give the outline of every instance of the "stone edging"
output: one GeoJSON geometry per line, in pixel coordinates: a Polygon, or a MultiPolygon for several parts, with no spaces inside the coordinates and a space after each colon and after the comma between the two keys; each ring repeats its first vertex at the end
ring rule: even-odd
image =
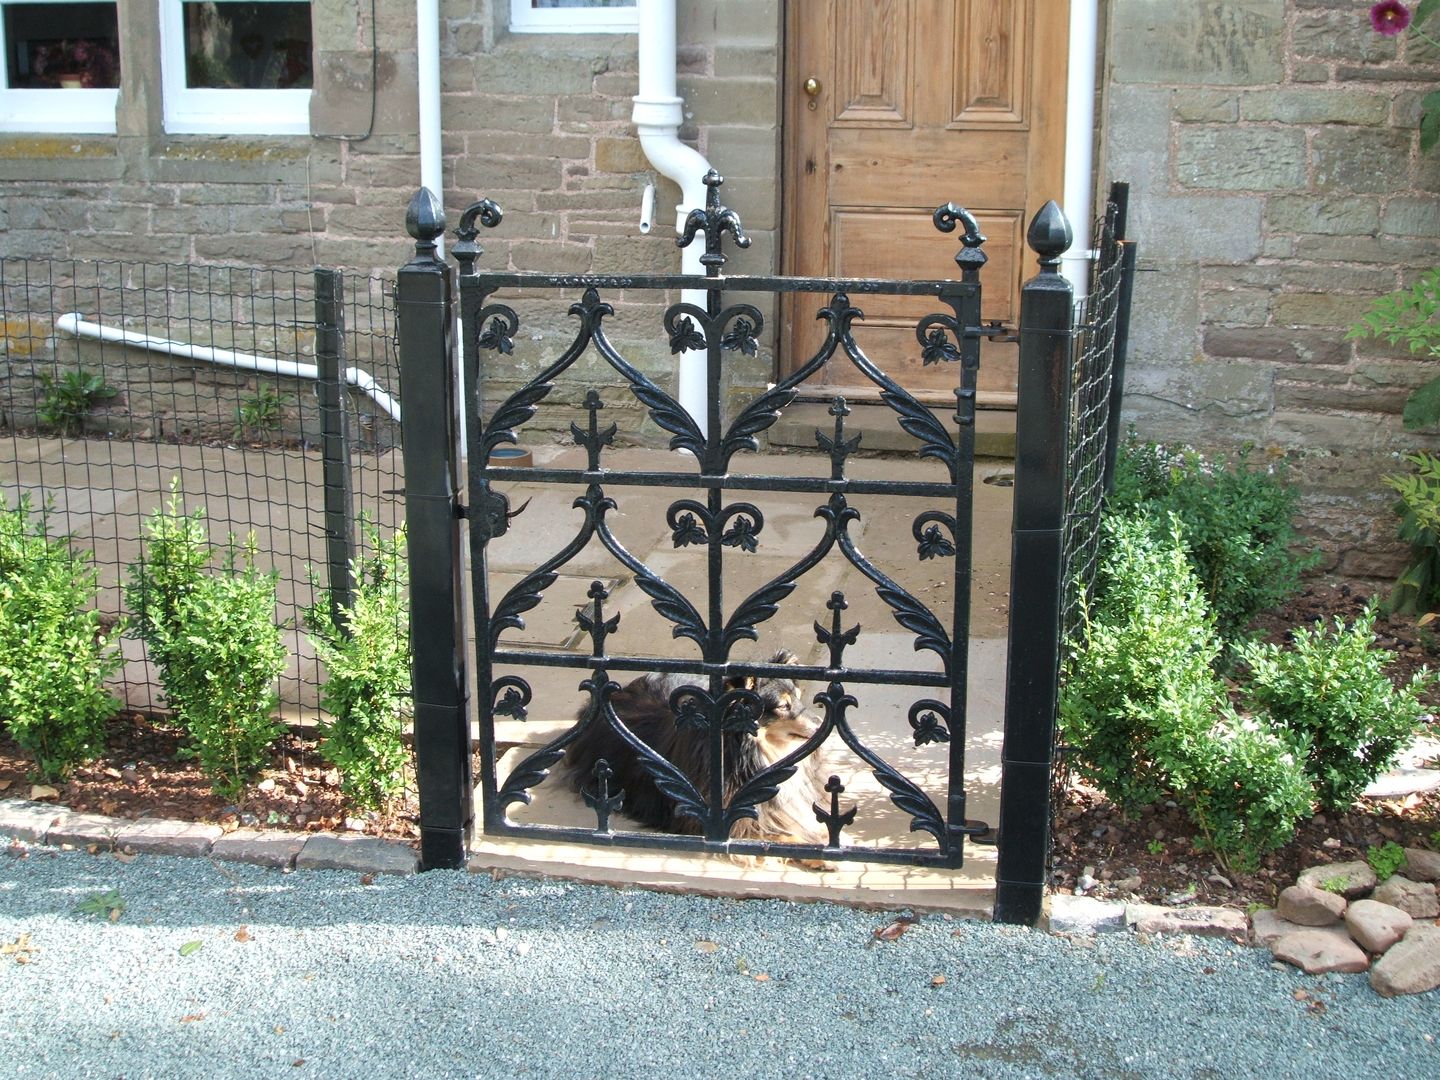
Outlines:
{"type": "Polygon", "coordinates": [[[1049,898],[1048,929],[1054,934],[1090,934],[1131,929],[1141,935],[1180,934],[1223,938],[1268,949],[1276,959],[1311,974],[1331,972],[1368,973],[1371,986],[1382,996],[1421,993],[1440,988],[1440,915],[1435,882],[1440,880],[1440,854],[1407,847],[1407,863],[1418,882],[1396,874],[1380,884],[1366,863],[1348,863],[1308,868],[1297,883],[1282,892],[1278,909],[1260,908],[1249,917],[1236,909],[1220,907],[1163,907],[1060,894],[1049,898]]]}
{"type": "Polygon", "coordinates": [[[0,833],[21,841],[92,848],[97,850],[212,858],[284,869],[333,869],[375,874],[411,875],[418,870],[418,853],[406,842],[367,836],[243,828],[227,832],[219,826],[178,820],[149,818],[134,820],[75,812],[63,807],[25,800],[0,800],[0,833]]]}

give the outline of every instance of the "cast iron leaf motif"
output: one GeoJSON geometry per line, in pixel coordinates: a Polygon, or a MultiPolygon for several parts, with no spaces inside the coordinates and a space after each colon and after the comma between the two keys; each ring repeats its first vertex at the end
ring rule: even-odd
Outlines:
{"type": "Polygon", "coordinates": [[[931,524],[924,532],[917,551],[921,560],[927,560],[937,557],[948,557],[955,554],[955,548],[952,542],[944,536],[938,524],[931,524]]]}
{"type": "Polygon", "coordinates": [[[676,522],[672,535],[673,546],[677,548],[688,546],[694,544],[704,544],[708,542],[708,536],[705,529],[698,523],[694,514],[688,512],[681,515],[676,522]]]}
{"type": "Polygon", "coordinates": [[[720,703],[722,711],[722,728],[725,732],[745,734],[753,736],[758,733],[760,716],[763,710],[763,703],[753,691],[745,690],[734,690],[723,696],[720,703]]]}
{"type": "Polygon", "coordinates": [[[528,705],[531,699],[531,689],[525,681],[515,676],[505,676],[493,682],[492,687],[498,696],[491,710],[494,715],[508,716],[520,721],[526,720],[528,713],[528,705]]]}
{"type": "Polygon", "coordinates": [[[758,354],[758,341],[756,335],[757,328],[748,318],[741,316],[736,319],[730,329],[721,339],[721,348],[732,351],[739,350],[745,355],[753,357],[758,354]]]}
{"type": "Polygon", "coordinates": [[[709,728],[708,696],[692,688],[683,688],[672,697],[672,707],[678,729],[706,732],[709,728]]]}
{"type": "Polygon", "coordinates": [[[960,360],[960,352],[950,341],[944,330],[937,326],[930,329],[924,340],[924,347],[922,353],[922,363],[927,366],[937,362],[954,362],[960,360]]]}
{"type": "Polygon", "coordinates": [[[620,355],[603,331],[597,326],[593,335],[594,344],[610,365],[626,379],[632,393],[649,411],[651,417],[657,425],[674,436],[669,443],[669,449],[687,449],[699,459],[705,456],[706,439],[687,410],[620,355]]]}
{"type": "Polygon", "coordinates": [[[730,527],[722,536],[722,545],[730,547],[737,547],[748,553],[754,553],[758,546],[756,524],[748,517],[742,515],[736,517],[730,527]]]}
{"type": "Polygon", "coordinates": [[[505,321],[498,315],[491,318],[485,329],[480,336],[477,343],[480,348],[497,350],[504,355],[511,355],[513,351],[513,328],[506,325],[505,321]]]}
{"type": "Polygon", "coordinates": [[[908,719],[914,733],[914,742],[917,747],[930,743],[948,743],[950,739],[948,728],[944,725],[936,712],[927,710],[917,716],[913,715],[908,719]]]}
{"type": "Polygon", "coordinates": [[[689,316],[684,316],[677,321],[670,337],[670,350],[673,355],[688,350],[703,350],[706,346],[705,338],[689,316]]]}

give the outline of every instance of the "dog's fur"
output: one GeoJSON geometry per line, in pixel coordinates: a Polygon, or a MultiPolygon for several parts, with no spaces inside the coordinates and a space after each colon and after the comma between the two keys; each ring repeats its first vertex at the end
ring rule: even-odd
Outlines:
{"type": "MultiPolygon", "coordinates": [[[[726,804],[755,775],[797,749],[818,730],[822,717],[806,707],[796,682],[784,678],[748,679],[732,684],[754,692],[763,704],[756,735],[732,731],[724,734],[724,797],[726,804]]],[[[573,789],[593,788],[595,764],[603,757],[612,769],[611,791],[624,790],[623,814],[644,825],[668,832],[694,835],[704,830],[694,817],[677,812],[676,804],[657,787],[636,754],[603,717],[596,717],[566,752],[565,769],[573,789]]],[[[709,734],[678,725],[669,701],[680,687],[696,686],[695,676],[647,674],[624,686],[609,699],[619,719],[636,736],[682,771],[705,797],[709,792],[709,734]]],[[[817,821],[811,804],[830,805],[824,786],[828,775],[819,750],[797,764],[796,771],[772,799],[757,806],[758,819],[741,819],[732,827],[731,838],[822,845],[828,841],[827,829],[817,821]]],[[[792,664],[799,661],[784,650],[771,658],[771,663],[792,664]]],[[[588,704],[578,714],[582,720],[589,710],[588,704]]]]}

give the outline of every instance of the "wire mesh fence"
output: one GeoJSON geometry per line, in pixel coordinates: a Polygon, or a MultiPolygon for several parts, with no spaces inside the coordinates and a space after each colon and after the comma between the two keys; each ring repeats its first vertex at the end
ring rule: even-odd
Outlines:
{"type": "MultiPolygon", "coordinates": [[[[46,513],[47,531],[92,554],[99,577],[98,608],[107,621],[128,615],[124,584],[146,555],[146,521],[174,490],[188,512],[203,508],[212,544],[253,544],[258,567],[277,572],[278,615],[290,656],[280,687],[282,712],[289,720],[314,716],[318,709],[317,663],[303,629],[303,612],[330,581],[335,534],[359,555],[369,535],[354,520],[362,515],[388,536],[402,515],[398,369],[394,345],[392,281],[381,278],[347,278],[324,327],[317,304],[329,272],[0,258],[0,503],[12,508],[24,497],[46,513]],[[326,368],[337,383],[333,408],[320,407],[326,368]],[[327,488],[331,507],[343,507],[347,520],[326,519],[327,488]],[[325,465],[328,446],[346,451],[339,464],[325,465]]],[[[164,706],[141,641],[125,639],[125,662],[114,688],[128,707],[148,711],[164,706]]]]}

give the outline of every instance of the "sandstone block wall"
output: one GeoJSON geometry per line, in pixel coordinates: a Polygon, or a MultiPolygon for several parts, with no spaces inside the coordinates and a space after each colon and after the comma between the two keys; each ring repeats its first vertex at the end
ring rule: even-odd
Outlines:
{"type": "Polygon", "coordinates": [[[1110,6],[1101,140],[1103,177],[1132,183],[1132,231],[1141,244],[1125,412],[1143,435],[1219,448],[1252,442],[1289,461],[1304,488],[1307,528],[1325,547],[1329,567],[1356,577],[1391,576],[1404,562],[1381,475],[1405,468],[1400,453],[1438,445],[1433,435],[1405,433],[1399,416],[1408,391],[1440,370],[1380,342],[1346,340],[1347,331],[1379,295],[1406,286],[1440,259],[1440,153],[1421,154],[1418,143],[1419,98],[1440,83],[1440,55],[1409,38],[1386,39],[1373,32],[1360,0],[1205,0],[1181,4],[1152,0],[1117,0],[1110,6]]]}

